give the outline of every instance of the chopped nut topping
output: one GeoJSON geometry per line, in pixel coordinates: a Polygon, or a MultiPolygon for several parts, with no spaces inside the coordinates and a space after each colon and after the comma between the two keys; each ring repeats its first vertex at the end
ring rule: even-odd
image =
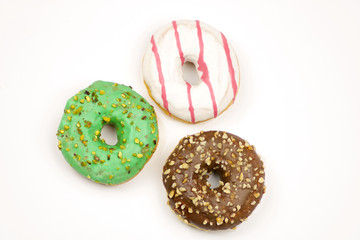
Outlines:
{"type": "Polygon", "coordinates": [[[181,169],[188,169],[189,167],[190,166],[186,163],[184,163],[179,166],[181,169]]]}
{"type": "Polygon", "coordinates": [[[207,159],[206,157],[205,163],[210,166],[211,165],[211,161],[209,156],[207,159]]]}
{"type": "Polygon", "coordinates": [[[257,192],[253,194],[255,198],[258,198],[260,195],[261,194],[257,192]]]}
{"type": "Polygon", "coordinates": [[[217,225],[219,225],[223,224],[224,219],[221,217],[217,217],[216,219],[217,225]]]}
{"type": "Polygon", "coordinates": [[[179,188],[176,188],[176,192],[178,195],[182,195],[182,194],[179,188]]]}
{"type": "Polygon", "coordinates": [[[171,199],[179,199],[181,202],[176,203],[174,209],[177,213],[187,219],[192,223],[190,216],[194,213],[203,214],[202,223],[207,226],[239,223],[239,218],[249,215],[263,193],[256,188],[262,188],[264,180],[263,169],[263,164],[259,160],[255,152],[249,152],[255,149],[246,142],[230,134],[218,131],[214,135],[210,136],[213,139],[207,139],[206,135],[190,136],[185,137],[171,154],[167,162],[163,177],[165,186],[167,187],[169,200],[172,205],[174,204],[171,199]],[[219,172],[220,176],[219,187],[212,189],[210,184],[207,180],[209,175],[214,172],[219,172]],[[239,192],[244,190],[250,193],[245,200],[239,192]],[[183,202],[186,198],[191,202],[183,202]]]}
{"type": "Polygon", "coordinates": [[[225,189],[222,191],[228,194],[232,193],[229,191],[231,190],[226,189],[225,189]]]}

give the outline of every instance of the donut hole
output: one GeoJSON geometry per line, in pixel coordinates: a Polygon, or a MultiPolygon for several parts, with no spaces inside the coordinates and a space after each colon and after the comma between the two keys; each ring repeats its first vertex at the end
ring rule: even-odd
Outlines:
{"type": "Polygon", "coordinates": [[[200,78],[199,77],[198,72],[196,68],[195,64],[189,61],[186,61],[183,65],[182,67],[183,79],[188,83],[193,86],[199,85],[201,82],[200,78]]]}
{"type": "Polygon", "coordinates": [[[212,171],[206,175],[208,175],[208,176],[207,180],[210,185],[210,189],[214,189],[219,187],[220,186],[220,182],[221,178],[218,172],[216,171],[212,171]]]}
{"type": "Polygon", "coordinates": [[[101,131],[101,137],[100,139],[105,141],[106,144],[111,145],[113,146],[117,144],[118,141],[116,129],[113,125],[109,124],[108,124],[104,126],[101,131]]]}

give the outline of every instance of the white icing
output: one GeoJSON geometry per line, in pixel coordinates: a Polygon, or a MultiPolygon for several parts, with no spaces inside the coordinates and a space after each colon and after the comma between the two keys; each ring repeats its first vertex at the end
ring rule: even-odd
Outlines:
{"type": "MultiPolygon", "coordinates": [[[[191,122],[191,114],[189,110],[189,105],[186,82],[183,77],[181,61],[175,35],[175,31],[171,23],[158,31],[153,35],[159,55],[164,82],[168,105],[168,109],[171,114],[187,122],[191,122]]],[[[204,62],[206,63],[217,106],[218,115],[228,107],[234,98],[234,92],[226,54],[222,38],[221,33],[210,26],[200,22],[204,49],[204,62]]],[[[193,63],[198,70],[199,65],[198,61],[200,50],[196,21],[189,21],[176,21],[181,46],[185,60],[193,63]]],[[[165,109],[162,94],[162,86],[159,80],[159,75],[158,68],[154,52],[152,51],[153,46],[150,42],[143,59],[143,76],[153,98],[161,107],[165,109]]],[[[194,108],[195,122],[207,120],[214,117],[214,111],[209,88],[202,80],[201,83],[191,87],[191,94],[192,104],[194,108]]],[[[235,73],[236,89],[239,87],[240,78],[238,62],[235,52],[227,40],[233,68],[235,73]]],[[[203,73],[197,70],[200,80],[203,73]]]]}

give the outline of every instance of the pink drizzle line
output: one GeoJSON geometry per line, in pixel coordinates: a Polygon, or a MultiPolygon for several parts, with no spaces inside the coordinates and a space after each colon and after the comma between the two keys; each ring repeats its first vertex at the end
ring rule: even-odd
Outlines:
{"type": "Polygon", "coordinates": [[[209,74],[207,66],[205,62],[204,61],[204,47],[201,30],[200,23],[197,19],[196,21],[197,33],[198,34],[200,51],[199,55],[198,64],[199,65],[198,70],[202,72],[203,73],[201,78],[203,82],[207,85],[209,89],[213,107],[214,117],[217,117],[217,106],[213,90],[211,83],[209,79],[209,74]]]}
{"type": "Polygon", "coordinates": [[[180,57],[182,66],[185,62],[185,58],[184,58],[181,46],[179,35],[177,29],[177,25],[176,21],[172,21],[172,23],[175,33],[176,42],[180,57]]]}
{"type": "MultiPolygon", "coordinates": [[[[182,66],[185,62],[185,60],[184,55],[182,50],[180,41],[179,34],[177,30],[177,25],[176,21],[172,21],[172,23],[175,33],[176,42],[180,57],[182,66]]],[[[189,108],[188,108],[190,112],[191,118],[192,123],[195,123],[195,116],[194,109],[192,104],[191,93],[191,84],[190,84],[186,82],[187,88],[188,101],[189,103],[189,108]]]]}
{"type": "Polygon", "coordinates": [[[164,107],[169,113],[170,114],[168,107],[168,103],[167,99],[165,86],[164,81],[164,79],[162,71],[160,58],[157,47],[155,43],[154,36],[152,36],[151,39],[152,47],[153,45],[152,50],[155,56],[157,67],[159,77],[159,81],[161,85],[161,95],[163,102],[164,107]]]}
{"type": "Polygon", "coordinates": [[[225,36],[221,33],[222,38],[225,52],[226,54],[228,64],[229,72],[231,79],[232,86],[233,90],[233,103],[235,100],[235,98],[237,90],[237,84],[235,78],[235,74],[232,62],[230,55],[230,52],[227,40],[225,36]]]}
{"type": "Polygon", "coordinates": [[[194,109],[192,103],[191,94],[190,92],[191,88],[191,84],[187,83],[186,82],[187,88],[188,99],[189,105],[189,110],[191,115],[191,119],[192,123],[195,123],[195,118],[194,109]]]}

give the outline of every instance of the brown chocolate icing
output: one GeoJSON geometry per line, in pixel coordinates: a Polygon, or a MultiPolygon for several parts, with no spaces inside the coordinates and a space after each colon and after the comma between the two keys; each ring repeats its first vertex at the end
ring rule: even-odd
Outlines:
{"type": "Polygon", "coordinates": [[[184,220],[184,222],[201,229],[216,230],[233,228],[245,220],[252,212],[260,201],[265,192],[263,163],[255,151],[254,146],[249,145],[246,141],[230,133],[218,131],[210,131],[206,132],[202,132],[182,138],[179,143],[169,157],[163,169],[163,182],[168,194],[169,204],[174,211],[184,220]],[[212,172],[216,172],[220,177],[220,186],[213,189],[207,180],[212,172]]]}

